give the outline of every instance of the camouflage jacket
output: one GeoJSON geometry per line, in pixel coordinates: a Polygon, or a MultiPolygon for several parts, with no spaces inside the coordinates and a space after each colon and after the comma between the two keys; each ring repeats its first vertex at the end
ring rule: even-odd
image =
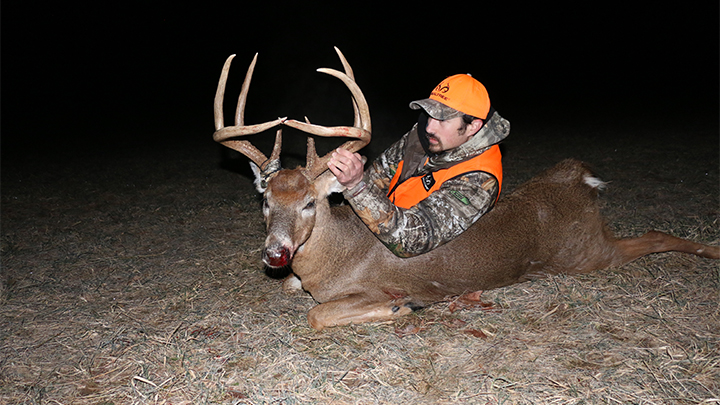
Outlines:
{"type": "Polygon", "coordinates": [[[453,239],[463,232],[493,206],[499,192],[499,186],[494,176],[481,171],[471,172],[445,181],[439,189],[413,207],[406,209],[395,206],[388,197],[389,186],[401,160],[405,167],[417,167],[409,173],[411,177],[442,169],[475,157],[509,135],[510,123],[495,113],[485,124],[478,133],[466,143],[454,149],[430,156],[426,164],[422,165],[427,159],[419,140],[417,123],[413,128],[375,160],[365,171],[363,181],[353,189],[344,191],[345,197],[358,215],[375,235],[397,256],[410,257],[427,252],[453,239]]]}

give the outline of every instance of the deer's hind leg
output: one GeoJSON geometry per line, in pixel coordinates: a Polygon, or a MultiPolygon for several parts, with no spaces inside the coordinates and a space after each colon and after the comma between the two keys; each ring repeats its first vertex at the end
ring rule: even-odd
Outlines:
{"type": "Polygon", "coordinates": [[[636,238],[624,239],[616,241],[617,253],[613,258],[611,266],[619,266],[634,260],[647,254],[671,251],[676,251],[696,255],[702,257],[713,259],[720,259],[720,247],[701,244],[669,235],[665,233],[657,231],[651,231],[640,237],[636,238]]]}
{"type": "Polygon", "coordinates": [[[422,306],[412,303],[407,297],[389,300],[382,300],[362,294],[353,294],[346,297],[320,304],[310,310],[307,316],[311,327],[317,330],[322,330],[327,327],[346,325],[353,323],[357,324],[361,323],[391,320],[409,314],[422,306]]]}

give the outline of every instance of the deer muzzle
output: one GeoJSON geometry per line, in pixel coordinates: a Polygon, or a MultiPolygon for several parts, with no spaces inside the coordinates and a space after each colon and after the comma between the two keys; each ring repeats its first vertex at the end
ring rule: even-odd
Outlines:
{"type": "Polygon", "coordinates": [[[263,262],[268,266],[273,268],[277,268],[284,267],[290,264],[290,261],[292,257],[292,252],[287,247],[283,246],[279,246],[271,248],[269,247],[263,250],[263,262]]]}

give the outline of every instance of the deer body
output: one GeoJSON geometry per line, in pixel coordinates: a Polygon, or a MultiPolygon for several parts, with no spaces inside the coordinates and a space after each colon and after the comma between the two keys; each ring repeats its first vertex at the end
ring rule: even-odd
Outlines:
{"type": "Polygon", "coordinates": [[[320,303],[307,314],[311,326],[319,330],[331,326],[391,319],[407,314],[417,308],[461,294],[501,287],[550,274],[567,273],[584,273],[612,266],[618,266],[650,253],[677,251],[720,260],[720,247],[704,245],[653,231],[639,238],[617,239],[609,232],[600,213],[597,195],[602,184],[579,160],[566,160],[517,188],[514,192],[501,198],[497,205],[457,238],[427,253],[409,258],[400,258],[392,254],[371,232],[349,206],[330,206],[327,196],[342,189],[332,173],[326,170],[327,157],[317,158],[311,137],[308,142],[308,162],[305,168],[279,170],[280,131],[270,160],[247,142],[230,138],[258,132],[281,123],[320,136],[338,136],[358,138],[341,146],[355,152],[370,141],[370,117],[364,98],[354,82],[349,66],[338,50],[347,74],[327,69],[321,70],[342,79],[353,94],[356,108],[355,127],[327,128],[281,119],[261,125],[245,126],[242,121],[242,110],[255,61],[251,64],[238,104],[235,127],[224,127],[222,113],[222,101],[230,58],[224,67],[215,100],[216,140],[247,155],[255,164],[258,188],[264,195],[263,211],[268,231],[262,260],[270,267],[290,266],[304,289],[320,303]]]}
{"type": "MultiPolygon", "coordinates": [[[[400,258],[392,254],[367,228],[349,206],[330,206],[327,200],[327,186],[317,187],[314,227],[306,240],[294,238],[289,230],[278,231],[270,213],[267,217],[269,234],[282,233],[290,235],[289,245],[300,245],[292,259],[292,270],[302,282],[302,288],[310,293],[320,304],[307,315],[312,326],[317,329],[344,324],[389,319],[408,313],[419,307],[465,293],[496,288],[551,274],[566,273],[584,273],[608,267],[621,265],[649,253],[673,250],[714,258],[720,257],[720,249],[687,241],[654,231],[640,238],[617,240],[609,232],[600,213],[597,197],[599,182],[581,162],[574,160],[566,160],[521,186],[516,191],[502,199],[497,206],[456,239],[425,254],[409,258],[400,258]]],[[[269,201],[271,211],[292,212],[294,207],[269,201]]],[[[268,190],[274,186],[271,179],[268,190]]]]}

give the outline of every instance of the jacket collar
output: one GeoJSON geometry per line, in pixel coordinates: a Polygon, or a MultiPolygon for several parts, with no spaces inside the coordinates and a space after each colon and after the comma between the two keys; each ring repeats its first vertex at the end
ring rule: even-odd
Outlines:
{"type": "Polygon", "coordinates": [[[483,126],[470,140],[456,148],[433,155],[428,155],[423,144],[423,137],[426,137],[423,124],[423,128],[419,129],[417,123],[407,135],[403,167],[400,180],[403,181],[410,177],[446,168],[480,155],[491,146],[500,142],[508,136],[510,131],[510,123],[496,112],[483,124],[483,126]]]}

